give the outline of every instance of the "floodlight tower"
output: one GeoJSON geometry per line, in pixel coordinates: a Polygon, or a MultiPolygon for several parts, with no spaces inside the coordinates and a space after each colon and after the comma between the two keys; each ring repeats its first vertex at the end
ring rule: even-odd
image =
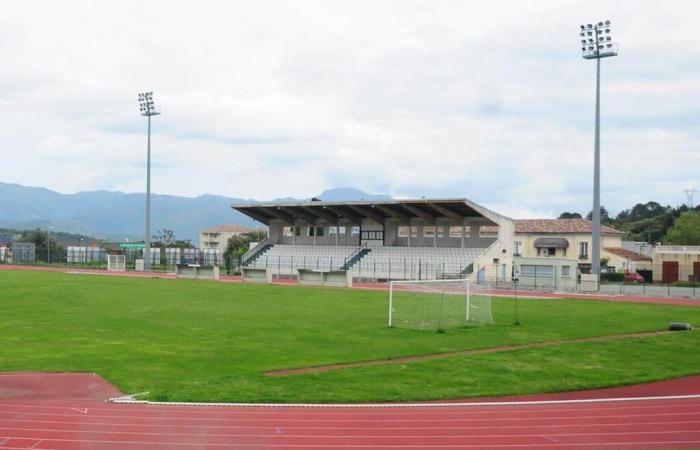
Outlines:
{"type": "Polygon", "coordinates": [[[145,228],[144,251],[144,270],[149,271],[151,267],[150,240],[151,224],[151,116],[160,115],[160,110],[156,108],[153,99],[153,92],[145,92],[138,95],[140,107],[140,112],[142,116],[146,116],[148,120],[147,143],[147,172],[146,195],[146,217],[145,228]]]}
{"type": "Polygon", "coordinates": [[[580,25],[580,40],[583,59],[596,59],[596,89],[594,163],[594,185],[592,217],[593,221],[592,244],[592,261],[591,272],[600,277],[601,229],[600,204],[600,62],[601,58],[618,56],[617,45],[612,39],[610,21],[606,21],[595,24],[580,25]]]}

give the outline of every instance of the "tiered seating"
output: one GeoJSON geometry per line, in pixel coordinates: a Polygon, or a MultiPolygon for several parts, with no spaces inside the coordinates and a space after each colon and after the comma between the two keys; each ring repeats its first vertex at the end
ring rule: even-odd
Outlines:
{"type": "Polygon", "coordinates": [[[396,279],[432,279],[446,277],[457,277],[484,252],[486,248],[456,248],[434,247],[377,247],[372,250],[352,266],[353,277],[396,279]]]}
{"type": "Polygon", "coordinates": [[[338,269],[344,265],[347,261],[359,248],[354,246],[300,245],[293,245],[277,244],[272,246],[259,255],[248,265],[252,267],[268,267],[274,269],[274,273],[284,275],[294,275],[297,268],[301,268],[321,270],[329,270],[338,269]]]}

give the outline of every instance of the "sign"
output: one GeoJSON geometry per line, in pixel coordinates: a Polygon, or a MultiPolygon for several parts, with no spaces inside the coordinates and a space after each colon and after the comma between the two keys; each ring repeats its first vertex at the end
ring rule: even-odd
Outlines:
{"type": "Polygon", "coordinates": [[[120,242],[119,247],[123,249],[143,249],[145,245],[144,243],[121,243],[120,242]]]}

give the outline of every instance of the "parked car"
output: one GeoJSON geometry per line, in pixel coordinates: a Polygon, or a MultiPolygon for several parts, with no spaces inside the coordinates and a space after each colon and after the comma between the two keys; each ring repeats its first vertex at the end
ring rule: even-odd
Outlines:
{"type": "Polygon", "coordinates": [[[627,272],[624,276],[624,282],[639,283],[643,283],[646,281],[645,280],[641,275],[637,273],[627,272]]]}

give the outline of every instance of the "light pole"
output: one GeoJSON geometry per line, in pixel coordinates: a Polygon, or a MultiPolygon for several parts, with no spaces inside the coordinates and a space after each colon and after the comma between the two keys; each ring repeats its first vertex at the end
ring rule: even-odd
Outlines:
{"type": "Polygon", "coordinates": [[[144,270],[148,271],[151,267],[150,249],[151,211],[151,191],[150,187],[151,183],[151,116],[160,115],[160,110],[156,108],[153,99],[153,92],[147,92],[139,94],[140,112],[142,116],[146,116],[148,120],[147,143],[147,173],[146,196],[146,214],[144,248],[144,270]]]}
{"type": "Polygon", "coordinates": [[[617,44],[612,41],[610,20],[594,24],[580,25],[580,40],[583,59],[596,59],[596,92],[594,162],[594,185],[592,217],[593,221],[592,242],[592,258],[591,273],[595,274],[600,278],[601,227],[600,206],[600,62],[601,58],[617,56],[617,44]]]}

